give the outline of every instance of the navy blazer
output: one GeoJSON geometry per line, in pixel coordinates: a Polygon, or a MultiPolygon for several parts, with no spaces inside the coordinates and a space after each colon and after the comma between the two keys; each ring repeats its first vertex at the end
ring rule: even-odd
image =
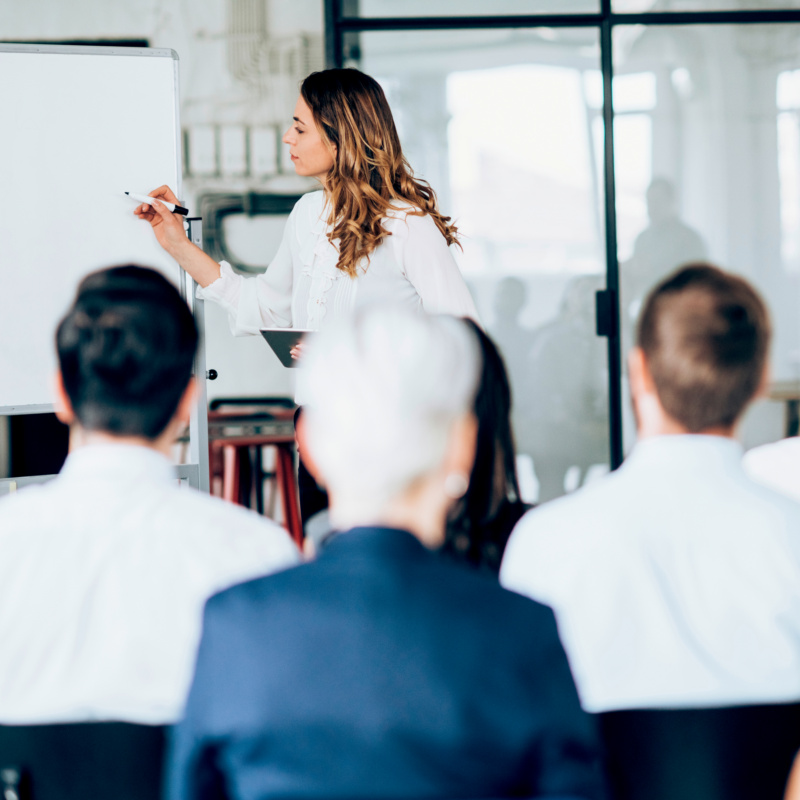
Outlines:
{"type": "Polygon", "coordinates": [[[213,597],[206,606],[203,637],[185,717],[173,732],[166,792],[169,800],[195,800],[224,796],[248,800],[271,797],[348,798],[445,797],[472,798],[517,796],[599,798],[602,792],[593,720],[582,712],[551,609],[501,588],[496,581],[428,550],[408,532],[382,528],[358,528],[336,536],[317,561],[233,587],[213,597]]]}

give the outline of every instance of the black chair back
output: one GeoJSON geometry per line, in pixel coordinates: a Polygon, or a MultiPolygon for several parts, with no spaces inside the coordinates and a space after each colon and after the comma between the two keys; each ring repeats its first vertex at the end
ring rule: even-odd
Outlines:
{"type": "Polygon", "coordinates": [[[606,750],[607,766],[614,800],[781,800],[794,756],[800,749],[800,703],[780,705],[766,705],[697,709],[624,710],[598,714],[598,721],[606,750]]]}
{"type": "Polygon", "coordinates": [[[5,800],[33,800],[158,800],[161,794],[162,771],[166,736],[165,727],[116,722],[41,725],[0,726],[0,796],[5,800]]]}

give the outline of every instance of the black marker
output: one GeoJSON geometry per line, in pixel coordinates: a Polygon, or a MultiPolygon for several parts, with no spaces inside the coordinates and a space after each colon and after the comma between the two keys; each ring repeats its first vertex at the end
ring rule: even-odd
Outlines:
{"type": "Polygon", "coordinates": [[[126,191],[125,194],[138,202],[153,206],[153,201],[156,200],[164,205],[170,212],[179,214],[185,216],[189,213],[188,209],[179,205],[168,202],[161,199],[126,191]]]}

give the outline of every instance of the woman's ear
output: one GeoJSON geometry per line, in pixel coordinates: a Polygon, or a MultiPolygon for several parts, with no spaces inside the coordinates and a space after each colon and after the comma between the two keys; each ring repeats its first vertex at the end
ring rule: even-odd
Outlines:
{"type": "Polygon", "coordinates": [[[457,474],[462,476],[468,481],[474,465],[477,443],[478,421],[473,413],[468,413],[461,416],[454,424],[451,433],[444,465],[445,475],[457,474]]]}

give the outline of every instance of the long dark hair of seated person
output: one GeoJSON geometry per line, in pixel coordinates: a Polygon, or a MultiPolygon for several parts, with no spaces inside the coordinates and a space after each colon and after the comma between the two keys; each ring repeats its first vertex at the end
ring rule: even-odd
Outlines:
{"type": "Polygon", "coordinates": [[[478,422],[478,429],[475,461],[466,494],[455,503],[449,515],[443,551],[474,566],[498,572],[504,550],[512,529],[518,520],[531,506],[522,502],[516,473],[515,450],[510,416],[511,408],[511,390],[505,364],[495,344],[472,320],[466,320],[480,343],[482,355],[482,372],[474,409],[478,422]]]}

